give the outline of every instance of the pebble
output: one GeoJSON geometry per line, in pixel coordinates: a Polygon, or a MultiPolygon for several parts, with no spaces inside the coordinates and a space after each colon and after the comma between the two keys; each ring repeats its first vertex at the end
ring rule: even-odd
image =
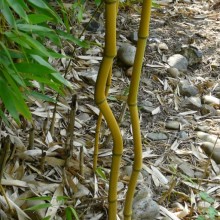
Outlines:
{"type": "Polygon", "coordinates": [[[128,37],[129,40],[135,44],[137,44],[138,40],[138,34],[135,30],[134,32],[131,32],[128,37]]]}
{"type": "Polygon", "coordinates": [[[167,69],[167,73],[172,77],[174,78],[178,78],[180,75],[180,73],[178,69],[173,67],[171,67],[167,69]]]}
{"type": "Polygon", "coordinates": [[[180,124],[181,126],[180,122],[176,121],[167,121],[165,124],[165,128],[173,130],[179,130],[180,128],[180,124]]]}
{"type": "Polygon", "coordinates": [[[130,67],[126,70],[125,75],[130,78],[132,76],[133,68],[134,67],[130,67]]]}
{"type": "Polygon", "coordinates": [[[168,138],[168,136],[166,134],[162,133],[155,133],[151,132],[153,133],[148,133],[147,136],[147,138],[151,139],[152,141],[167,140],[168,138]]]}
{"type": "Polygon", "coordinates": [[[185,109],[186,108],[193,110],[198,110],[202,107],[201,98],[199,97],[192,96],[191,97],[187,97],[182,101],[182,105],[185,109]]]}
{"type": "Polygon", "coordinates": [[[179,138],[183,140],[188,138],[189,137],[188,133],[184,131],[180,131],[178,134],[179,138]]]}
{"type": "Polygon", "coordinates": [[[135,196],[133,202],[133,208],[132,219],[135,220],[141,220],[145,219],[149,220],[153,220],[158,216],[160,209],[159,210],[159,205],[150,197],[150,193],[148,188],[146,187],[144,187],[140,189],[140,190],[135,196]]]}
{"type": "Polygon", "coordinates": [[[173,55],[172,56],[168,58],[167,63],[168,61],[169,66],[177,69],[182,72],[186,72],[187,71],[188,63],[187,58],[180,54],[175,54],[173,55]]]}
{"type": "Polygon", "coordinates": [[[220,105],[220,99],[217,98],[213,96],[209,95],[204,95],[202,98],[203,103],[206,104],[213,104],[214,105],[215,104],[220,105]]]}
{"type": "Polygon", "coordinates": [[[190,85],[187,80],[183,80],[181,81],[180,82],[179,86],[180,90],[180,94],[183,96],[188,96],[186,97],[195,96],[199,93],[199,90],[194,85],[190,85]]]}
{"type": "MultiPolygon", "coordinates": [[[[126,166],[124,167],[123,168],[123,173],[122,171],[123,175],[124,175],[129,177],[129,179],[132,173],[133,167],[131,166],[126,166]]],[[[139,171],[138,180],[139,182],[143,181],[144,178],[143,177],[142,173],[140,172],[139,171]]]]}
{"type": "Polygon", "coordinates": [[[134,63],[135,55],[136,51],[136,47],[133,46],[129,44],[126,43],[124,44],[119,48],[118,53],[118,58],[121,62],[127,66],[132,66],[134,63]]]}
{"type": "Polygon", "coordinates": [[[215,143],[207,142],[203,142],[201,146],[201,149],[205,152],[207,156],[211,156],[212,159],[218,164],[220,164],[220,145],[218,144],[216,145],[215,143]]]}
{"type": "Polygon", "coordinates": [[[205,104],[203,105],[202,106],[200,110],[201,114],[201,115],[205,115],[209,114],[211,116],[216,116],[217,115],[217,111],[216,110],[213,106],[205,104]]]}
{"type": "Polygon", "coordinates": [[[169,49],[166,43],[165,43],[162,42],[158,44],[158,49],[163,50],[168,50],[169,49]]]}

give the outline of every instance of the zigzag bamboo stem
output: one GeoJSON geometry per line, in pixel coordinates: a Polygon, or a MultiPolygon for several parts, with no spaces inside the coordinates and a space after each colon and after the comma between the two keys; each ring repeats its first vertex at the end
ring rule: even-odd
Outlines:
{"type": "MultiPolygon", "coordinates": [[[[99,143],[100,131],[102,120],[102,116],[103,116],[101,112],[100,111],[98,118],[96,126],[95,139],[94,151],[93,158],[93,171],[95,172],[97,168],[98,153],[99,149],[99,143]]],[[[105,91],[105,96],[108,96],[108,94],[111,84],[112,69],[110,67],[110,71],[108,77],[106,86],[105,91]]]]}
{"type": "Polygon", "coordinates": [[[141,136],[139,118],[138,110],[137,105],[137,98],[141,73],[143,59],[146,45],[146,41],[149,34],[150,13],[151,11],[151,0],[144,0],[142,8],[141,19],[139,28],[138,37],[137,49],[133,69],[130,87],[128,99],[128,103],[130,114],[132,126],[133,135],[134,149],[134,159],[133,170],[131,175],[127,193],[125,202],[124,213],[124,220],[131,220],[132,210],[132,203],[136,185],[139,173],[142,167],[142,149],[141,136]]]}
{"type": "Polygon", "coordinates": [[[105,45],[104,56],[100,66],[99,72],[95,88],[95,101],[107,122],[109,128],[111,132],[113,139],[113,146],[112,163],[110,176],[109,189],[108,202],[109,200],[109,212],[108,214],[109,220],[115,220],[117,213],[117,186],[121,157],[123,150],[123,143],[122,138],[119,127],[115,118],[107,102],[105,93],[106,89],[107,80],[108,78],[109,72],[112,67],[113,60],[116,54],[116,24],[117,4],[117,0],[105,0],[106,29],[105,32],[105,45]]]}

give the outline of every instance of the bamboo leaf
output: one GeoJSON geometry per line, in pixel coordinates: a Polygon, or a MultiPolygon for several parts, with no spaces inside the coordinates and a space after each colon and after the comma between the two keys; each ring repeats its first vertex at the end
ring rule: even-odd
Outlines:
{"type": "Polygon", "coordinates": [[[56,103],[56,100],[48,96],[41,93],[35,92],[37,91],[28,91],[26,94],[35,98],[38,99],[49,102],[56,103]]]}
{"type": "Polygon", "coordinates": [[[33,206],[29,208],[25,209],[25,210],[29,211],[27,210],[31,211],[30,210],[34,211],[42,209],[48,208],[52,206],[50,203],[43,203],[45,204],[41,204],[33,206]]]}
{"type": "Polygon", "coordinates": [[[44,14],[31,14],[29,15],[28,16],[29,22],[32,24],[38,24],[50,21],[52,20],[52,18],[44,14]]]}
{"type": "Polygon", "coordinates": [[[29,22],[28,19],[28,17],[25,11],[26,10],[28,9],[23,0],[6,0],[12,9],[22,18],[26,21],[29,22]]]}
{"type": "Polygon", "coordinates": [[[43,32],[45,36],[49,33],[47,32],[53,32],[55,33],[52,29],[45,27],[37,25],[27,24],[17,24],[17,28],[20,30],[30,33],[34,33],[43,32]]]}
{"type": "Polygon", "coordinates": [[[85,48],[89,48],[89,43],[85,41],[81,41],[81,40],[75,37],[71,34],[69,34],[65,32],[60,30],[56,30],[56,31],[61,38],[65,40],[68,40],[72,42],[81,47],[85,48]]]}
{"type": "Polygon", "coordinates": [[[0,8],[1,12],[5,18],[8,23],[13,27],[16,27],[16,24],[13,14],[10,9],[8,5],[5,0],[1,0],[0,3],[0,8]]]}

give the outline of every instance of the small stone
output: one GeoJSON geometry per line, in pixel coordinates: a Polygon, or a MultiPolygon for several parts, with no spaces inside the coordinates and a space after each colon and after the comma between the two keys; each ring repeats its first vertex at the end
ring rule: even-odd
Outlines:
{"type": "Polygon", "coordinates": [[[122,72],[118,70],[116,71],[112,74],[116,77],[121,77],[122,76],[122,72]]]}
{"type": "Polygon", "coordinates": [[[180,128],[180,124],[181,126],[180,122],[176,121],[167,121],[165,125],[165,128],[173,130],[179,130],[180,128]]]}
{"type": "Polygon", "coordinates": [[[132,66],[134,63],[135,55],[136,51],[136,47],[135,47],[131,45],[126,43],[127,44],[123,44],[119,49],[118,52],[118,59],[124,64],[128,66],[132,66]]]}
{"type": "Polygon", "coordinates": [[[187,98],[182,101],[182,105],[185,109],[186,108],[193,110],[199,110],[202,106],[200,97],[190,96],[192,97],[185,97],[187,98]]]}
{"type": "Polygon", "coordinates": [[[214,104],[219,105],[220,105],[220,99],[217,98],[213,96],[209,95],[204,95],[202,98],[204,104],[211,104],[216,105],[214,104]]]}
{"type": "Polygon", "coordinates": [[[176,68],[171,67],[167,69],[167,72],[170,76],[174,78],[178,78],[180,75],[180,73],[178,69],[176,68]]]}
{"type": "Polygon", "coordinates": [[[189,137],[187,132],[184,131],[180,131],[178,134],[179,138],[183,140],[188,138],[189,137]]]}
{"type": "Polygon", "coordinates": [[[90,21],[92,22],[86,23],[83,25],[86,29],[87,31],[94,32],[101,31],[103,28],[101,25],[99,20],[92,19],[94,20],[90,21]]]}
{"type": "Polygon", "coordinates": [[[206,153],[207,156],[211,156],[212,159],[218,164],[220,164],[220,145],[218,144],[213,143],[209,142],[203,142],[201,146],[202,150],[206,153]]]}
{"type": "MultiPolygon", "coordinates": [[[[131,166],[126,166],[124,167],[123,168],[123,173],[122,171],[123,175],[124,175],[129,177],[129,179],[132,173],[133,167],[131,166]]],[[[143,176],[141,172],[139,172],[138,179],[139,182],[143,181],[143,176]]]]}
{"type": "Polygon", "coordinates": [[[217,114],[216,109],[212,106],[205,104],[203,105],[202,106],[200,110],[201,114],[201,115],[205,115],[209,114],[211,116],[216,116],[217,114]]]}
{"type": "Polygon", "coordinates": [[[135,44],[138,42],[138,34],[135,30],[134,32],[131,32],[128,37],[129,40],[135,44]]]}
{"type": "Polygon", "coordinates": [[[187,71],[188,63],[187,58],[180,54],[175,54],[173,55],[172,56],[168,58],[167,63],[168,61],[169,66],[177,69],[182,72],[186,72],[187,71]]]}
{"type": "Polygon", "coordinates": [[[126,76],[130,78],[132,76],[133,68],[134,67],[131,67],[127,69],[125,73],[126,76]]]}
{"type": "Polygon", "coordinates": [[[137,200],[137,201],[133,203],[133,208],[132,219],[135,220],[155,220],[156,216],[158,215],[160,210],[158,204],[151,198],[142,198],[144,199],[137,200]]]}
{"type": "Polygon", "coordinates": [[[141,220],[145,219],[152,220],[159,214],[159,208],[158,204],[154,201],[151,199],[152,192],[149,188],[144,185],[143,185],[140,189],[135,195],[133,201],[133,208],[132,219],[135,220],[141,220]]]}
{"type": "Polygon", "coordinates": [[[158,44],[158,48],[161,50],[168,50],[169,49],[167,45],[167,44],[161,42],[161,43],[158,44]]]}
{"type": "Polygon", "coordinates": [[[211,129],[210,128],[209,126],[202,125],[200,125],[196,127],[195,130],[196,131],[200,131],[207,132],[211,129]]]}
{"type": "Polygon", "coordinates": [[[155,133],[151,132],[153,133],[149,133],[147,134],[147,138],[148,138],[154,141],[165,140],[166,140],[168,139],[167,135],[166,135],[163,133],[155,133]]]}
{"type": "Polygon", "coordinates": [[[179,86],[180,90],[180,94],[183,96],[188,96],[188,97],[197,95],[199,92],[199,90],[193,85],[191,85],[187,82],[189,81],[184,80],[182,82],[181,80],[179,86]]]}

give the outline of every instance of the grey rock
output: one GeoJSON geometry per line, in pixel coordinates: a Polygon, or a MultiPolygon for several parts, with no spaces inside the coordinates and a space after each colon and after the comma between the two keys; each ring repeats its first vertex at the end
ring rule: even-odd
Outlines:
{"type": "Polygon", "coordinates": [[[166,134],[162,133],[155,133],[151,132],[153,133],[149,133],[147,134],[147,138],[148,138],[154,141],[165,140],[169,139],[168,138],[168,136],[166,134]]]}
{"type": "Polygon", "coordinates": [[[134,63],[135,55],[136,51],[136,47],[135,47],[131,45],[126,43],[127,44],[123,44],[119,49],[118,52],[118,59],[124,64],[128,66],[132,66],[134,63]]]}
{"type": "Polygon", "coordinates": [[[189,137],[187,132],[184,131],[180,131],[178,134],[179,138],[183,140],[188,138],[189,137]]]}
{"type": "MultiPolygon", "coordinates": [[[[123,175],[129,176],[130,177],[132,173],[133,167],[131,166],[127,166],[123,167],[123,175]]],[[[143,176],[141,172],[139,172],[138,179],[138,181],[143,181],[143,176]]]]}
{"type": "Polygon", "coordinates": [[[190,66],[193,65],[198,64],[202,62],[202,55],[203,57],[202,51],[197,48],[197,47],[190,45],[185,45],[183,46],[182,46],[181,50],[181,54],[187,58],[188,62],[188,63],[190,66]]]}
{"type": "Polygon", "coordinates": [[[199,90],[193,85],[191,85],[187,82],[189,81],[183,80],[182,80],[179,85],[180,90],[180,94],[183,96],[188,96],[188,97],[192,96],[196,96],[199,92],[199,90]]]}
{"type": "Polygon", "coordinates": [[[220,99],[217,98],[213,96],[209,95],[204,95],[202,98],[203,103],[206,104],[211,104],[216,105],[214,104],[219,105],[220,105],[220,99]]]}
{"type": "Polygon", "coordinates": [[[208,132],[210,129],[210,127],[205,125],[200,125],[196,127],[195,130],[195,131],[199,131],[208,132]]]}
{"type": "Polygon", "coordinates": [[[159,208],[158,204],[154,201],[153,201],[151,197],[152,193],[151,189],[145,186],[147,185],[142,185],[142,186],[139,191],[135,194],[133,202],[133,208],[132,219],[135,220],[143,220],[147,219],[152,220],[159,214],[159,208]]]}
{"type": "Polygon", "coordinates": [[[200,110],[201,114],[201,115],[205,115],[209,114],[211,116],[216,116],[217,115],[217,111],[216,110],[213,106],[205,104],[203,105],[202,106],[200,110]]]}
{"type": "Polygon", "coordinates": [[[193,110],[197,110],[201,108],[202,106],[200,97],[190,96],[192,97],[188,97],[182,101],[182,105],[185,109],[186,108],[193,110]]]}
{"type": "Polygon", "coordinates": [[[104,28],[100,21],[100,20],[93,19],[91,22],[83,24],[83,25],[87,31],[92,32],[96,32],[104,30],[104,28]]]}
{"type": "Polygon", "coordinates": [[[168,58],[167,63],[168,61],[169,66],[177,69],[182,72],[186,72],[187,71],[188,63],[187,58],[180,54],[175,54],[173,55],[172,56],[168,58]]]}
{"type": "Polygon", "coordinates": [[[165,128],[173,130],[179,130],[180,128],[180,124],[181,126],[180,122],[176,121],[167,121],[165,124],[165,128]]]}
{"type": "Polygon", "coordinates": [[[202,150],[206,153],[207,156],[211,156],[212,159],[218,164],[220,164],[220,145],[218,144],[213,143],[209,142],[203,142],[201,146],[202,150]]]}
{"type": "Polygon", "coordinates": [[[174,78],[178,78],[180,75],[180,73],[178,69],[173,67],[171,67],[167,69],[167,71],[168,75],[174,78]]]}
{"type": "Polygon", "coordinates": [[[158,204],[151,198],[142,198],[144,199],[137,200],[137,201],[133,203],[133,208],[132,219],[135,220],[155,220],[156,217],[159,213],[159,209],[160,211],[158,204]]]}
{"type": "Polygon", "coordinates": [[[135,30],[134,32],[131,32],[128,37],[129,40],[135,44],[137,44],[138,38],[138,34],[135,30]]]}

